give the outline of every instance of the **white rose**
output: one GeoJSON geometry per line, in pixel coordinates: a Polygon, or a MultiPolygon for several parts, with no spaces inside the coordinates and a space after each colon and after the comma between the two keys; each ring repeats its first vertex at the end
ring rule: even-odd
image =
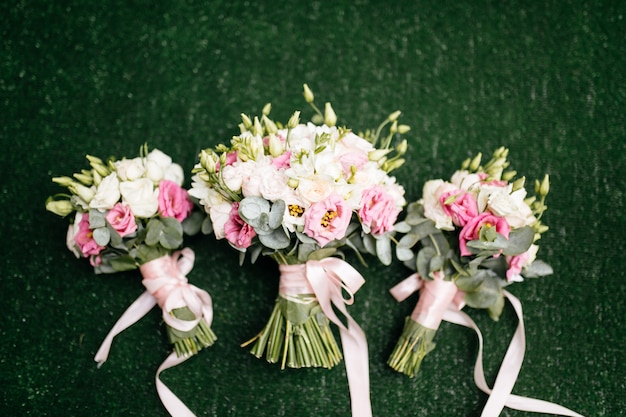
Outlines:
{"type": "Polygon", "coordinates": [[[508,188],[501,187],[494,190],[489,195],[487,199],[487,206],[491,212],[497,216],[505,217],[517,211],[517,206],[511,197],[508,188]]]}
{"type": "Polygon", "coordinates": [[[66,237],[66,244],[68,248],[77,258],[81,258],[81,253],[76,243],[75,238],[79,231],[79,227],[78,226],[82,218],[82,212],[76,212],[74,223],[69,225],[66,237]]]}
{"type": "Polygon", "coordinates": [[[159,189],[155,188],[153,182],[147,178],[141,178],[137,180],[122,182],[119,187],[124,201],[130,207],[131,211],[136,217],[145,218],[149,218],[156,214],[158,207],[158,197],[159,189]]]}
{"type": "Polygon", "coordinates": [[[450,183],[445,182],[440,179],[436,180],[431,180],[426,182],[423,189],[423,197],[422,201],[424,208],[424,213],[425,217],[435,222],[436,227],[443,230],[454,230],[454,226],[451,217],[447,215],[443,209],[439,200],[441,195],[448,191],[456,190],[456,186],[450,183]]]}
{"type": "Polygon", "coordinates": [[[164,171],[163,179],[175,182],[177,185],[182,186],[184,179],[184,172],[182,167],[179,164],[173,163],[164,171]]]}
{"type": "Polygon", "coordinates": [[[229,220],[232,207],[231,203],[227,202],[223,202],[218,204],[211,207],[209,212],[209,216],[211,220],[213,227],[213,231],[216,239],[221,239],[225,237],[224,227],[227,221],[229,220]]]}
{"type": "MultiPolygon", "coordinates": [[[[486,184],[482,184],[478,189],[476,199],[478,207],[478,212],[481,213],[485,211],[488,207],[490,199],[493,194],[498,194],[502,192],[508,194],[508,187],[504,186],[490,185],[486,184]]],[[[503,210],[506,203],[503,201],[506,197],[501,193],[500,196],[496,195],[495,198],[496,200],[501,200],[503,210]]]]}
{"type": "Polygon", "coordinates": [[[505,216],[505,218],[511,227],[518,228],[533,225],[536,221],[536,219],[532,212],[531,208],[524,202],[527,193],[525,189],[521,188],[510,194],[511,201],[515,206],[515,210],[505,216]]]}
{"type": "Polygon", "coordinates": [[[327,198],[334,190],[332,179],[322,176],[318,176],[311,179],[301,179],[298,186],[297,191],[298,195],[307,203],[310,204],[321,201],[327,198]]]}
{"type": "Polygon", "coordinates": [[[117,174],[120,179],[124,181],[132,181],[141,177],[144,175],[145,169],[143,162],[141,158],[137,157],[132,159],[123,159],[119,161],[114,162],[116,169],[117,174]]]}
{"type": "Polygon", "coordinates": [[[154,149],[148,154],[146,158],[147,162],[153,162],[164,170],[166,170],[172,163],[172,158],[158,149],[154,149]]]}
{"type": "Polygon", "coordinates": [[[291,190],[287,185],[287,177],[276,169],[272,164],[263,169],[260,175],[263,179],[259,186],[258,191],[262,197],[270,201],[275,201],[283,198],[291,190]]]}
{"type": "Polygon", "coordinates": [[[90,208],[102,210],[109,210],[120,200],[120,183],[118,179],[117,174],[114,172],[104,178],[97,187],[94,198],[90,201],[89,206],[90,208]]]}
{"type": "Polygon", "coordinates": [[[476,174],[471,174],[465,170],[457,170],[453,175],[450,182],[460,189],[468,191],[472,191],[474,188],[480,184],[480,177],[476,174]]]}
{"type": "Polygon", "coordinates": [[[154,184],[158,184],[163,178],[164,180],[164,175],[165,171],[157,162],[153,161],[146,161],[145,172],[145,177],[150,179],[154,184]]]}

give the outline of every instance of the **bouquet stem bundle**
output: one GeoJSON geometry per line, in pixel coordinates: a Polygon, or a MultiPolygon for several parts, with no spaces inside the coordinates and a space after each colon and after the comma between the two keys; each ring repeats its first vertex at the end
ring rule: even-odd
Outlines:
{"type": "Polygon", "coordinates": [[[329,320],[322,311],[320,306],[315,297],[311,295],[305,294],[300,296],[290,297],[282,295],[278,296],[268,322],[262,331],[252,339],[241,346],[244,347],[254,342],[251,353],[258,358],[265,356],[267,361],[271,363],[281,362],[281,368],[321,367],[330,369],[341,361],[342,355],[331,330],[329,320]]]}
{"type": "Polygon", "coordinates": [[[312,289],[301,272],[303,265],[280,265],[281,274],[279,294],[268,322],[261,332],[250,340],[244,343],[242,348],[254,342],[251,353],[258,358],[265,356],[267,361],[271,363],[281,363],[281,368],[321,367],[330,369],[342,360],[341,352],[330,327],[330,321],[323,311],[312,289]]]}
{"type": "MultiPolygon", "coordinates": [[[[185,357],[195,355],[202,349],[212,346],[217,339],[215,334],[204,318],[198,322],[195,328],[190,331],[181,331],[166,325],[168,339],[172,345],[178,357],[185,357]]],[[[191,321],[195,319],[193,312],[187,307],[173,309],[169,314],[176,318],[185,321],[191,321]]]]}
{"type": "Polygon", "coordinates": [[[435,274],[435,278],[426,280],[420,278],[418,274],[414,274],[405,280],[418,288],[404,287],[391,292],[397,298],[405,298],[416,289],[420,289],[420,297],[412,315],[406,318],[403,331],[388,361],[388,365],[397,371],[411,377],[416,375],[425,356],[435,348],[434,337],[441,322],[445,311],[452,305],[457,309],[455,301],[459,292],[454,282],[444,280],[442,274],[435,274]]]}

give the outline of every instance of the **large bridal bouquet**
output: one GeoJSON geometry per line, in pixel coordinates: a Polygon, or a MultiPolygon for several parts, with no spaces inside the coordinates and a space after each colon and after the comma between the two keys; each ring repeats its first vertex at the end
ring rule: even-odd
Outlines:
{"type": "MultiPolygon", "coordinates": [[[[336,126],[336,116],[330,104],[326,104],[323,114],[314,104],[312,91],[305,84],[304,97],[317,112],[315,118],[320,124],[300,123],[300,112],[295,112],[285,127],[269,118],[270,105],[266,106],[261,117],[252,118],[243,115],[239,134],[233,137],[229,144],[203,150],[195,169],[190,194],[198,198],[208,214],[209,223],[217,239],[225,238],[244,258],[248,253],[253,263],[259,255],[269,256],[279,264],[280,274],[279,292],[273,311],[265,328],[246,344],[253,344],[252,353],[282,367],[332,367],[343,358],[329,326],[329,319],[339,326],[347,368],[359,368],[363,374],[353,384],[367,384],[367,347],[362,330],[349,315],[345,306],[352,303],[354,294],[364,282],[363,277],[341,257],[344,246],[354,249],[358,255],[369,248],[375,251],[377,237],[384,243],[405,203],[403,189],[389,173],[403,164],[402,154],[406,151],[406,140],[393,147],[392,140],[409,129],[397,123],[400,112],[393,113],[375,130],[359,135],[346,128],[336,126]],[[361,352],[360,360],[348,359],[348,349],[361,352]],[[333,306],[346,318],[347,326],[338,318],[333,306]],[[386,125],[390,125],[388,137],[380,137],[386,125]]],[[[386,250],[379,250],[379,256],[386,256],[386,250]]]]}
{"type": "Polygon", "coordinates": [[[536,259],[539,237],[549,228],[540,221],[546,207],[545,200],[549,190],[549,180],[547,174],[543,180],[535,182],[535,196],[527,196],[524,177],[513,180],[517,173],[508,169],[508,149],[500,148],[495,151],[491,160],[481,166],[481,154],[464,162],[461,169],[455,172],[448,182],[441,179],[427,181],[424,186],[422,198],[408,205],[406,219],[396,225],[396,230],[405,234],[399,239],[396,250],[397,257],[415,273],[392,289],[392,294],[400,301],[419,289],[419,300],[411,316],[406,318],[403,332],[388,362],[392,368],[411,377],[415,376],[425,355],[435,347],[433,339],[447,308],[459,310],[465,305],[486,310],[493,319],[497,320],[503,309],[507,286],[524,279],[552,274],[551,266],[536,259]]]}
{"type": "Polygon", "coordinates": [[[185,275],[192,269],[195,254],[189,248],[181,249],[184,231],[191,233],[199,229],[198,213],[192,214],[194,206],[182,184],[184,177],[182,168],[158,148],[151,151],[144,144],[137,158],[105,161],[93,156],[86,156],[91,167],[69,177],[55,177],[52,181],[67,188],[70,194],[59,194],[49,197],[46,203],[47,210],[64,217],[73,214],[67,234],[67,248],[79,258],[87,258],[98,274],[140,269],[146,291],[129,309],[107,337],[95,359],[101,364],[106,360],[113,337],[143,316],[157,303],[161,308],[169,339],[178,357],[187,357],[212,344],[216,338],[210,327],[212,318],[211,300],[209,294],[188,283],[185,275]]]}

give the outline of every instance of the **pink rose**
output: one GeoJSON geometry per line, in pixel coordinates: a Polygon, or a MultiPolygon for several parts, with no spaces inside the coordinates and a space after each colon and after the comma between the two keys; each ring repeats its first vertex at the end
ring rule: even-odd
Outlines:
{"type": "Polygon", "coordinates": [[[507,280],[508,282],[520,280],[520,273],[530,257],[530,253],[528,251],[519,255],[507,257],[509,267],[506,273],[507,280]]]}
{"type": "Polygon", "coordinates": [[[292,152],[288,151],[272,159],[272,164],[275,168],[279,170],[282,168],[289,168],[290,166],[290,160],[292,152]]]}
{"type": "Polygon", "coordinates": [[[439,200],[445,213],[452,218],[453,223],[457,226],[462,227],[471,219],[478,215],[478,205],[473,195],[463,190],[453,190],[446,192],[440,196],[439,200]],[[450,203],[446,204],[447,199],[452,199],[451,197],[455,197],[450,203]]]}
{"type": "Polygon", "coordinates": [[[98,245],[93,238],[93,232],[89,226],[89,217],[88,213],[84,213],[78,225],[78,231],[74,238],[75,242],[79,248],[84,257],[89,257],[93,255],[98,255],[105,247],[98,245]]]}
{"type": "Polygon", "coordinates": [[[365,190],[362,196],[358,213],[363,225],[371,229],[372,234],[382,234],[392,229],[394,224],[401,209],[396,206],[392,197],[385,190],[381,185],[374,185],[365,190]]]}
{"type": "Polygon", "coordinates": [[[349,225],[352,213],[350,208],[341,196],[333,193],[323,200],[313,204],[305,212],[305,218],[304,233],[316,240],[321,247],[325,246],[330,241],[343,238],[349,225]]]}
{"type": "Polygon", "coordinates": [[[343,172],[346,178],[350,178],[353,174],[353,168],[359,170],[369,161],[367,153],[355,152],[348,152],[343,154],[339,157],[339,161],[342,167],[343,172]]]}
{"type": "Polygon", "coordinates": [[[508,239],[510,227],[504,218],[498,217],[490,213],[483,213],[475,217],[474,217],[467,222],[460,232],[459,237],[459,243],[461,256],[468,256],[472,254],[467,247],[467,241],[476,240],[479,238],[481,229],[484,227],[496,227],[496,232],[502,235],[508,239]]]}
{"type": "Polygon", "coordinates": [[[229,219],[226,222],[224,226],[224,232],[227,240],[236,247],[244,249],[250,246],[254,237],[256,236],[256,232],[254,231],[253,227],[246,223],[239,215],[238,211],[239,203],[235,201],[232,205],[229,219]]]}
{"type": "Polygon", "coordinates": [[[129,206],[118,202],[105,216],[107,221],[115,231],[116,230],[121,237],[134,233],[137,229],[135,218],[129,206]]]}
{"type": "Polygon", "coordinates": [[[168,180],[164,180],[159,183],[158,207],[159,214],[164,217],[173,217],[182,222],[191,212],[193,208],[193,204],[189,199],[187,191],[174,182],[168,180]]]}

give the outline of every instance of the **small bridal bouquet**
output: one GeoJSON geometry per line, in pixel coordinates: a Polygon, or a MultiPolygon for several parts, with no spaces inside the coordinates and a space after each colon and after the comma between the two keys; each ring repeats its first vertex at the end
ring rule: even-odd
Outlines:
{"type": "Polygon", "coordinates": [[[551,267],[536,258],[540,236],[549,229],[540,220],[546,208],[545,200],[549,190],[549,180],[547,174],[543,180],[535,182],[535,196],[527,196],[524,177],[514,180],[517,172],[508,170],[508,149],[500,148],[495,151],[491,160],[484,165],[480,154],[464,162],[461,169],[455,172],[449,181],[438,179],[425,182],[421,199],[408,205],[406,218],[395,226],[395,230],[404,235],[397,241],[396,254],[399,260],[416,272],[391,290],[393,296],[400,301],[406,298],[413,292],[419,290],[419,300],[411,316],[406,318],[404,330],[388,361],[392,368],[411,377],[415,376],[425,355],[435,347],[433,339],[447,308],[459,310],[465,305],[473,308],[486,309],[494,320],[498,320],[504,305],[504,287],[524,279],[552,274],[551,267]]]}
{"type": "Polygon", "coordinates": [[[67,248],[79,258],[87,258],[97,274],[140,269],[146,291],[127,311],[107,337],[95,359],[101,364],[106,360],[114,336],[143,316],[157,303],[162,309],[169,339],[178,357],[187,357],[212,344],[216,338],[210,327],[212,318],[211,298],[208,293],[188,283],[186,276],[193,266],[194,255],[190,248],[181,249],[184,232],[193,233],[199,231],[202,215],[193,212],[193,205],[186,190],[181,187],[184,177],[182,168],[158,148],[151,151],[144,144],[137,158],[105,161],[93,156],[86,156],[91,167],[69,177],[55,177],[52,181],[68,189],[69,194],[58,194],[46,200],[46,209],[62,217],[73,215],[67,234],[67,248]]]}
{"type": "Polygon", "coordinates": [[[409,129],[397,123],[400,112],[393,113],[375,130],[359,135],[346,128],[336,126],[336,116],[330,104],[326,104],[323,114],[314,104],[312,91],[305,84],[304,97],[316,112],[315,120],[321,124],[300,123],[300,112],[295,112],[285,126],[269,119],[270,105],[265,106],[261,118],[242,115],[239,134],[233,137],[229,144],[203,150],[195,168],[190,194],[198,199],[208,214],[208,223],[217,239],[225,238],[241,255],[241,261],[248,253],[253,263],[261,255],[269,256],[279,264],[280,274],[279,293],[267,325],[253,338],[242,346],[253,344],[252,353],[259,358],[263,356],[271,363],[280,363],[282,368],[319,367],[331,368],[343,358],[329,325],[329,319],[339,327],[348,373],[358,367],[357,384],[368,384],[367,346],[363,332],[347,312],[346,305],[352,303],[354,294],[364,282],[363,277],[341,257],[344,247],[354,249],[358,256],[377,246],[376,239],[380,237],[382,248],[404,204],[404,190],[388,173],[402,165],[407,142],[403,140],[394,148],[391,142],[409,129]],[[389,135],[381,139],[381,131],[389,124],[389,135]],[[336,311],[344,315],[347,326],[337,317],[336,311]],[[357,361],[347,356],[360,357],[357,361]]]}

